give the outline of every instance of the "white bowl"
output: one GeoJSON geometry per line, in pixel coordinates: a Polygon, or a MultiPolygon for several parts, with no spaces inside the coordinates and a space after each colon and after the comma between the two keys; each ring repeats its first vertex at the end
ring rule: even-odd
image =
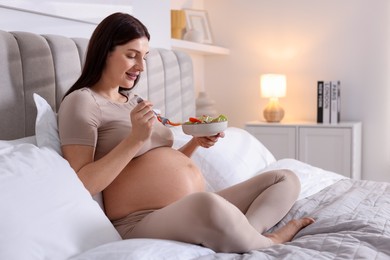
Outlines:
{"type": "Polygon", "coordinates": [[[215,135],[220,132],[222,132],[226,129],[228,125],[228,121],[223,121],[221,122],[210,123],[190,124],[183,124],[182,127],[183,131],[185,134],[194,136],[198,137],[207,136],[211,136],[215,135]]]}

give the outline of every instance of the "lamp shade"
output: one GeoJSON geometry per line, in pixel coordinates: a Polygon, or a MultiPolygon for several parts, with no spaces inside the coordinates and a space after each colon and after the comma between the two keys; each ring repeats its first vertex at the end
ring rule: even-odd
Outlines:
{"type": "Polygon", "coordinates": [[[274,98],[285,97],[286,95],[286,76],[281,74],[264,74],[260,76],[261,96],[265,98],[274,98]]]}

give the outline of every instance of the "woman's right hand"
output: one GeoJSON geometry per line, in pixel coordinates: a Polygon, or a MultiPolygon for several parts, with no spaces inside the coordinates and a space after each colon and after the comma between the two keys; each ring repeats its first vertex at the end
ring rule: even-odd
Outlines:
{"type": "Polygon", "coordinates": [[[154,113],[152,109],[152,104],[148,101],[144,100],[136,105],[130,114],[130,117],[132,125],[132,130],[131,135],[135,138],[140,141],[144,141],[148,139],[151,135],[153,125],[155,122],[156,118],[154,113]]]}

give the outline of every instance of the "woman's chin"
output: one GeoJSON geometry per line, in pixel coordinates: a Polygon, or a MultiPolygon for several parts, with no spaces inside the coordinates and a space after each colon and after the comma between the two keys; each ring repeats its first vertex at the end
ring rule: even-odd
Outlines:
{"type": "Polygon", "coordinates": [[[133,88],[134,84],[134,81],[130,82],[125,83],[127,84],[122,84],[121,87],[123,89],[129,90],[133,88]]]}

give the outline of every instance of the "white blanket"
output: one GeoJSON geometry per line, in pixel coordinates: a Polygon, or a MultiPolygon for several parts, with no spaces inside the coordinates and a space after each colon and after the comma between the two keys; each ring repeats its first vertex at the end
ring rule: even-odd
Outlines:
{"type": "Polygon", "coordinates": [[[299,200],[285,217],[275,228],[280,227],[293,218],[297,218],[305,216],[313,216],[317,222],[300,231],[291,242],[260,250],[254,250],[245,254],[237,254],[215,253],[209,249],[198,246],[171,241],[138,239],[126,240],[101,246],[74,258],[79,260],[118,259],[199,259],[204,260],[219,259],[223,260],[252,259],[365,259],[390,259],[390,226],[388,221],[390,214],[390,184],[367,181],[359,181],[348,179],[342,179],[336,183],[309,197],[299,200]]]}
{"type": "Polygon", "coordinates": [[[232,259],[324,259],[372,259],[381,260],[390,259],[390,183],[384,183],[344,179],[313,195],[297,202],[287,215],[275,228],[283,225],[291,219],[309,215],[315,218],[316,222],[300,231],[292,242],[280,245],[276,245],[262,250],[255,250],[243,255],[235,254],[214,254],[199,258],[203,260],[216,259],[232,259]]]}

